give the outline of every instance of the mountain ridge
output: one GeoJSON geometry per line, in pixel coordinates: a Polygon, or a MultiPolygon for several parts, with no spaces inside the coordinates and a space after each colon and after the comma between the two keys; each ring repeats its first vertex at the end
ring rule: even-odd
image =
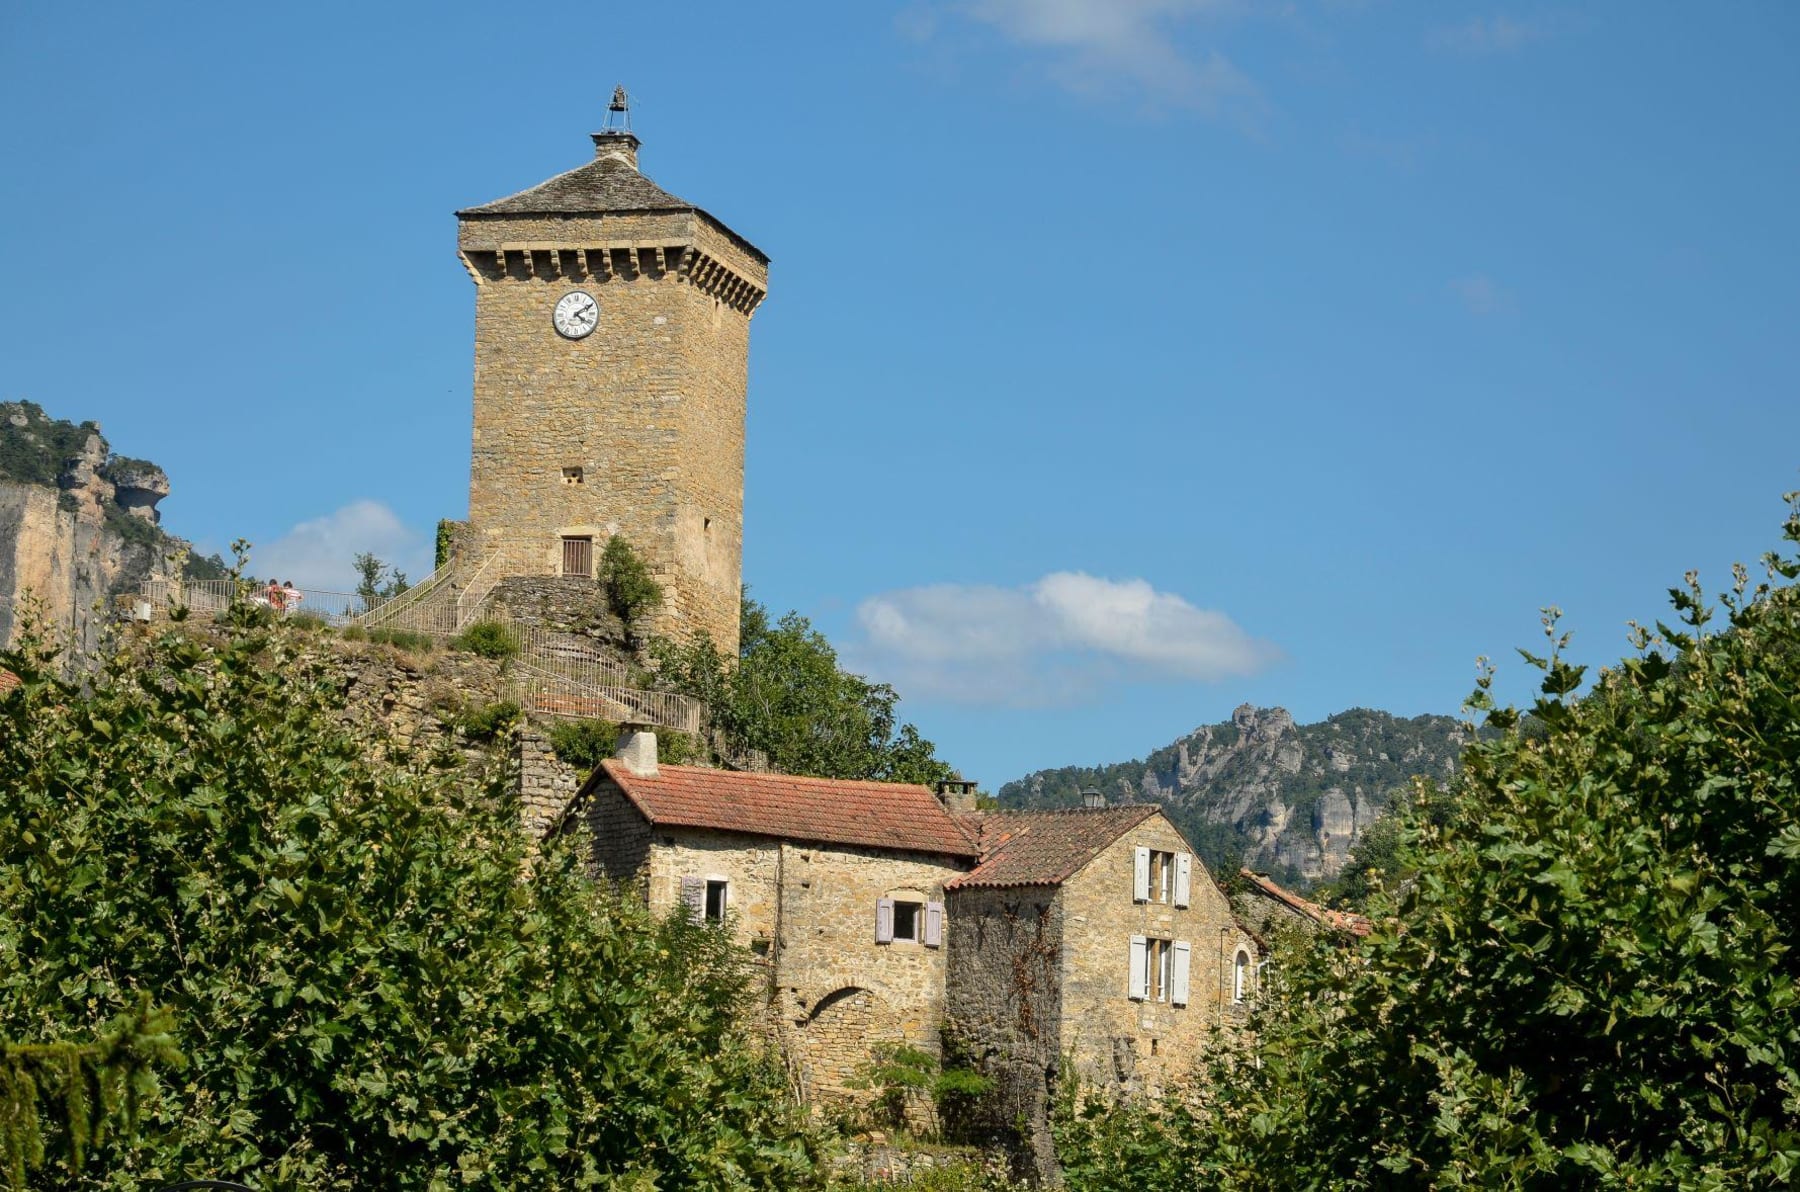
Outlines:
{"type": "Polygon", "coordinates": [[[1441,779],[1453,772],[1464,738],[1464,726],[1453,717],[1428,714],[1405,719],[1375,709],[1351,708],[1309,725],[1298,725],[1287,710],[1243,704],[1228,721],[1204,725],[1139,759],[1099,766],[1071,766],[1037,771],[1001,785],[996,795],[1003,808],[1078,806],[1082,789],[1098,788],[1110,803],[1160,802],[1217,876],[1234,870],[1239,861],[1302,888],[1337,877],[1356,842],[1418,775],[1441,779]]]}

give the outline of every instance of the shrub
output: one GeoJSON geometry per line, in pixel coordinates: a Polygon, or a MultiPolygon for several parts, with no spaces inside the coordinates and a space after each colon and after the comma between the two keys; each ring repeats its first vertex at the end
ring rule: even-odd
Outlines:
{"type": "Polygon", "coordinates": [[[359,625],[350,625],[343,629],[340,636],[346,641],[362,642],[368,640],[369,634],[365,628],[359,625]]]}
{"type": "Polygon", "coordinates": [[[600,560],[599,581],[611,610],[629,629],[645,614],[655,609],[663,601],[663,591],[639,556],[622,535],[614,534],[607,542],[600,560]]]}
{"type": "Polygon", "coordinates": [[[607,721],[595,719],[560,720],[551,727],[549,737],[553,749],[560,760],[585,772],[594,770],[601,760],[613,756],[617,746],[618,725],[607,721]]]}
{"type": "Polygon", "coordinates": [[[373,642],[390,646],[411,653],[430,653],[436,649],[436,640],[429,635],[419,632],[396,629],[378,628],[368,632],[368,639],[373,642]]]}
{"type": "Polygon", "coordinates": [[[317,612],[303,611],[288,614],[284,619],[289,626],[306,633],[318,633],[330,630],[330,623],[325,616],[317,612]]]}
{"type": "Polygon", "coordinates": [[[473,653],[482,657],[500,659],[516,656],[520,648],[520,642],[516,634],[506,626],[498,622],[484,621],[473,624],[450,642],[452,648],[473,653]]]}
{"type": "Polygon", "coordinates": [[[897,1130],[906,1130],[905,1112],[909,1103],[930,1091],[937,1076],[937,1061],[933,1056],[907,1044],[881,1044],[872,1049],[869,1059],[848,1083],[851,1088],[874,1091],[876,1095],[869,1109],[876,1123],[897,1130]]]}
{"type": "Polygon", "coordinates": [[[94,1142],[83,1183],[55,1158],[34,1187],[161,1188],[189,1173],[277,1188],[694,1188],[783,1189],[815,1186],[813,1147],[777,1067],[740,1019],[749,986],[747,959],[722,933],[652,913],[588,877],[578,835],[546,841],[531,860],[515,816],[462,767],[389,757],[363,729],[343,723],[341,693],[327,665],[302,659],[296,637],[227,628],[215,638],[165,632],[76,681],[63,678],[50,650],[0,651],[0,664],[23,680],[0,710],[0,1038],[85,1042],[145,996],[173,1012],[188,1067],[144,1110],[138,1136],[94,1142]]]}
{"type": "Polygon", "coordinates": [[[519,703],[509,700],[465,707],[452,715],[447,721],[467,738],[474,741],[489,741],[502,734],[518,722],[521,716],[521,709],[519,703]]]}

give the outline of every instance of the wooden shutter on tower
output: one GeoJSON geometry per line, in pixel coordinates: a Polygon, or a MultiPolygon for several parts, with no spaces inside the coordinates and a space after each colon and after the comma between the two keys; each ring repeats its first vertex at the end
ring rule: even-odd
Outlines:
{"type": "Polygon", "coordinates": [[[1134,902],[1145,902],[1149,901],[1150,873],[1150,848],[1143,846],[1137,846],[1134,851],[1134,902]]]}
{"type": "Polygon", "coordinates": [[[706,902],[706,881],[702,878],[684,876],[681,880],[681,900],[696,921],[703,921],[705,916],[706,902]]]}
{"type": "Polygon", "coordinates": [[[925,919],[923,935],[923,944],[928,947],[940,947],[942,943],[944,904],[940,902],[927,902],[925,909],[925,919]]]}
{"type": "Polygon", "coordinates": [[[877,904],[876,943],[891,943],[894,939],[894,915],[895,901],[890,898],[880,898],[877,904]]]}
{"type": "Polygon", "coordinates": [[[1174,905],[1179,908],[1187,908],[1191,903],[1191,875],[1192,857],[1185,852],[1177,854],[1174,888],[1174,905]]]}
{"type": "Polygon", "coordinates": [[[1178,940],[1173,943],[1173,955],[1170,1000],[1173,1005],[1184,1006],[1189,1004],[1190,990],[1191,949],[1187,941],[1178,940]]]}
{"type": "Polygon", "coordinates": [[[1148,957],[1147,938],[1141,935],[1133,935],[1130,941],[1130,961],[1128,995],[1131,999],[1142,1001],[1147,997],[1148,957]]]}

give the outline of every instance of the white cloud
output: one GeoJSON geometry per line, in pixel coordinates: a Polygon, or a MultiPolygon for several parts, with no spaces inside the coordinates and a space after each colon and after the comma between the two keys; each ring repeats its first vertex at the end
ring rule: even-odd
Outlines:
{"type": "MultiPolygon", "coordinates": [[[[1081,94],[1105,93],[1130,83],[1154,101],[1192,107],[1215,115],[1230,116],[1249,127],[1260,120],[1264,104],[1256,85],[1217,50],[1187,52],[1176,41],[1181,27],[1203,16],[1234,7],[1228,0],[962,0],[951,11],[994,29],[1015,43],[1051,53],[1050,77],[1067,88],[1081,94]]],[[[908,34],[916,38],[930,37],[941,29],[936,19],[915,15],[907,23],[908,34]]]]}
{"type": "Polygon", "coordinates": [[[1474,17],[1462,24],[1436,29],[1427,34],[1427,45],[1434,50],[1479,54],[1512,52],[1548,35],[1548,30],[1541,24],[1529,21],[1520,21],[1502,15],[1489,18],[1474,17]]]}
{"type": "Polygon", "coordinates": [[[1452,280],[1448,287],[1463,303],[1470,313],[1483,317],[1507,313],[1514,309],[1513,295],[1485,274],[1477,273],[1452,280]]]}
{"type": "Polygon", "coordinates": [[[865,600],[857,610],[863,637],[849,651],[853,660],[910,695],[960,701],[1028,706],[1080,702],[1111,682],[1170,680],[1210,681],[1256,674],[1279,656],[1273,646],[1251,637],[1224,613],[1198,608],[1177,595],[1161,592],[1142,579],[1116,581],[1075,572],[1055,572],[1021,588],[939,584],[884,593],[865,600]]]}
{"type": "Polygon", "coordinates": [[[352,591],[358,583],[353,561],[357,553],[373,553],[391,565],[400,567],[414,582],[430,572],[431,557],[424,536],[405,525],[391,508],[380,502],[366,499],[355,501],[330,514],[298,524],[276,541],[252,549],[250,571],[259,577],[291,581],[298,587],[345,592],[352,591]]]}

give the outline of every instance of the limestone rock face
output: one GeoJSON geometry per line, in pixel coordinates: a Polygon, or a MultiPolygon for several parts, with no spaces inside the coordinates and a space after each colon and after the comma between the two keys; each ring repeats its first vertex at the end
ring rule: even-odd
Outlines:
{"type": "Polygon", "coordinates": [[[1033,807],[1078,806],[1082,788],[1098,787],[1112,803],[1160,802],[1213,868],[1237,852],[1245,863],[1301,885],[1338,876],[1359,836],[1387,810],[1395,793],[1406,789],[1415,774],[1441,778],[1451,773],[1463,739],[1459,723],[1447,716],[1421,716],[1409,720],[1366,709],[1353,709],[1312,725],[1297,725],[1286,709],[1239,706],[1227,723],[1202,727],[1142,760],[1095,768],[1079,767],[1042,771],[1002,786],[998,793],[1003,805],[1033,807]]]}
{"type": "Polygon", "coordinates": [[[156,504],[169,493],[169,478],[156,465],[114,457],[97,423],[74,424],[52,418],[31,402],[0,403],[0,644],[9,644],[24,608],[35,601],[47,628],[62,637],[78,655],[96,650],[112,596],[167,571],[169,556],[187,545],[156,530],[156,504]]]}

